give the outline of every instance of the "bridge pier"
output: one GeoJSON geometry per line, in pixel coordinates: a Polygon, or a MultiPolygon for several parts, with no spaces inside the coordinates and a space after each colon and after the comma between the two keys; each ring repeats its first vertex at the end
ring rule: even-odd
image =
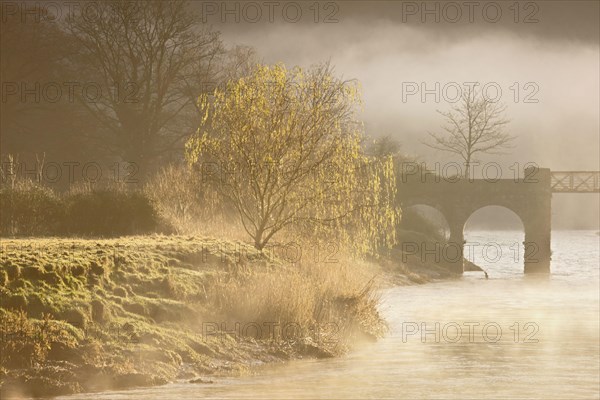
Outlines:
{"type": "Polygon", "coordinates": [[[550,273],[551,250],[550,245],[550,234],[545,235],[538,233],[529,235],[526,233],[524,244],[524,273],[550,273]]]}
{"type": "Polygon", "coordinates": [[[443,256],[445,267],[453,273],[462,274],[464,271],[464,242],[465,244],[464,235],[464,226],[466,222],[466,219],[454,216],[447,219],[450,226],[450,236],[447,245],[448,250],[444,252],[443,256]]]}
{"type": "Polygon", "coordinates": [[[399,194],[402,206],[422,204],[431,206],[441,212],[446,219],[450,230],[450,238],[441,249],[442,253],[439,262],[452,272],[463,274],[464,238],[463,229],[470,215],[479,209],[488,206],[501,206],[513,211],[521,220],[525,229],[524,254],[524,273],[549,273],[551,254],[551,203],[552,191],[550,170],[542,168],[526,168],[525,177],[520,179],[480,180],[471,180],[445,181],[430,175],[420,178],[412,176],[404,180],[399,190],[399,194]]]}
{"type": "Polygon", "coordinates": [[[533,201],[524,221],[525,230],[524,253],[524,273],[550,273],[551,249],[551,214],[550,195],[546,197],[538,197],[533,201]]]}

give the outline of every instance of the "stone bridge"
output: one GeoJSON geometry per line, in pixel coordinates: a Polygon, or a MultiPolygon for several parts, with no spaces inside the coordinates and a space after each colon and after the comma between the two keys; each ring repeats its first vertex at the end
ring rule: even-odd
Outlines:
{"type": "Polygon", "coordinates": [[[514,212],[521,220],[525,230],[524,253],[524,272],[550,273],[551,251],[551,201],[552,193],[599,193],[600,189],[598,184],[600,172],[593,171],[553,172],[544,168],[527,168],[524,178],[491,180],[481,179],[446,179],[433,174],[421,174],[403,175],[399,178],[398,195],[402,208],[417,205],[426,205],[435,208],[446,218],[450,232],[448,243],[444,244],[442,262],[457,273],[463,273],[463,258],[464,242],[463,230],[467,220],[476,211],[487,206],[502,206],[514,212]]]}

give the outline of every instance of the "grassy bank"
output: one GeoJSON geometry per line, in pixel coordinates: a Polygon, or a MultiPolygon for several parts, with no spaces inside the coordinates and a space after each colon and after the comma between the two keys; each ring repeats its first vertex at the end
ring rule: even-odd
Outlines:
{"type": "Polygon", "coordinates": [[[351,262],[341,256],[315,258],[313,248],[290,261],[289,254],[275,250],[260,252],[244,244],[197,237],[155,235],[108,239],[3,239],[0,262],[1,387],[1,397],[51,395],[161,384],[180,379],[200,383],[209,381],[211,376],[241,374],[253,365],[302,357],[330,357],[343,353],[358,340],[373,339],[384,334],[385,326],[377,311],[375,277],[382,272],[372,264],[351,262]]]}

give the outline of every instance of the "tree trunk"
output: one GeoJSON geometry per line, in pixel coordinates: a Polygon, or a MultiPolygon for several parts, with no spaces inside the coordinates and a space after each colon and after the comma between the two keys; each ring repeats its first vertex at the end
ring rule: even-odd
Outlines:
{"type": "Polygon", "coordinates": [[[255,238],[255,243],[254,245],[257,250],[262,251],[263,248],[265,244],[262,239],[263,232],[264,231],[260,230],[256,233],[255,238]]]}
{"type": "Polygon", "coordinates": [[[469,154],[466,159],[465,166],[464,178],[467,179],[471,178],[470,177],[470,173],[471,155],[469,154]]]}

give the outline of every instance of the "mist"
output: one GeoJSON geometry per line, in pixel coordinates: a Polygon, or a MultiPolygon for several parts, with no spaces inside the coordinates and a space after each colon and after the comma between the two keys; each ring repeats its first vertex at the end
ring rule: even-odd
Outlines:
{"type": "MultiPolygon", "coordinates": [[[[440,22],[435,22],[436,12],[426,14],[419,6],[417,12],[407,8],[416,2],[340,2],[337,8],[322,8],[319,16],[333,15],[334,23],[314,23],[314,10],[302,5],[302,18],[296,23],[286,23],[279,8],[274,9],[272,22],[268,21],[265,5],[259,22],[252,23],[249,8],[236,23],[231,15],[221,12],[235,9],[234,3],[223,3],[217,11],[198,10],[220,31],[227,42],[251,46],[263,62],[305,66],[321,61],[330,61],[340,76],[360,81],[365,106],[361,115],[367,134],[375,137],[389,135],[401,143],[403,152],[431,164],[457,161],[446,153],[434,151],[423,144],[428,132],[439,131],[444,119],[436,111],[447,110],[456,93],[455,88],[469,82],[478,82],[489,87],[489,93],[507,106],[508,131],[516,137],[514,147],[502,155],[483,156],[479,163],[494,162],[502,165],[503,178],[512,178],[510,165],[532,163],[553,170],[598,170],[600,162],[599,78],[600,58],[597,17],[599,8],[596,2],[543,1],[534,3],[537,8],[521,8],[517,19],[509,3],[501,3],[503,17],[493,23],[492,12],[483,15],[484,1],[472,13],[473,22],[469,22],[468,7],[459,2],[463,14],[454,24],[455,14],[440,8],[437,14],[440,22]]],[[[553,229],[598,229],[600,219],[598,195],[553,195],[553,229]]],[[[435,2],[430,2],[430,10],[436,10],[435,2]]],[[[493,218],[489,228],[494,228],[493,218]]]]}

